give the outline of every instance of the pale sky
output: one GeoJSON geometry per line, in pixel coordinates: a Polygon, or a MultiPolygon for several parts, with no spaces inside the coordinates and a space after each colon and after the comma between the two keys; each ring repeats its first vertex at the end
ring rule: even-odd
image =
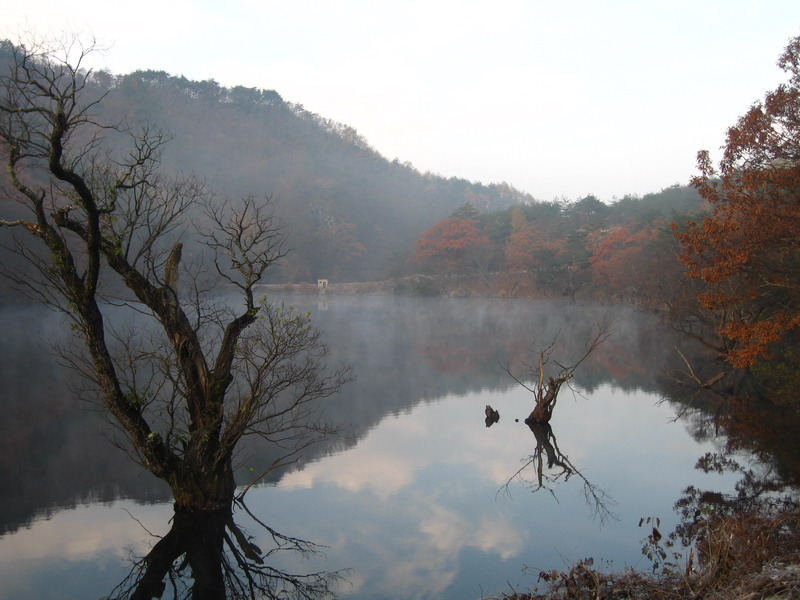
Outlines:
{"type": "Polygon", "coordinates": [[[68,32],[93,35],[109,50],[94,64],[121,75],[140,68],[160,70],[194,79],[214,79],[223,85],[268,88],[316,113],[354,127],[384,157],[411,162],[417,169],[487,183],[504,181],[544,201],[563,196],[573,200],[592,192],[606,202],[630,193],[643,194],[688,181],[695,170],[695,154],[701,147],[715,152],[724,142],[725,131],[750,105],[786,78],[774,63],[792,36],[800,35],[800,3],[796,0],[597,0],[569,1],[547,0],[258,0],[192,1],[38,0],[4,6],[0,36],[16,40],[26,31],[41,35],[68,32]]]}

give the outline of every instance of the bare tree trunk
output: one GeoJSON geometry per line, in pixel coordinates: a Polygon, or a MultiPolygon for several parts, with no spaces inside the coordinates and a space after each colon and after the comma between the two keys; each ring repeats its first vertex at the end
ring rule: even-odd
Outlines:
{"type": "Polygon", "coordinates": [[[148,600],[162,597],[165,591],[164,581],[169,573],[175,568],[174,564],[181,556],[185,556],[184,562],[190,568],[194,580],[192,598],[222,600],[227,597],[224,577],[222,572],[223,544],[226,526],[231,520],[231,511],[229,503],[227,507],[216,511],[199,514],[176,510],[171,530],[158,541],[143,562],[140,576],[129,596],[131,600],[148,600]]]}
{"type": "Polygon", "coordinates": [[[533,424],[537,423],[541,424],[550,422],[556,402],[558,393],[562,384],[572,377],[570,375],[557,378],[549,378],[547,383],[536,397],[536,404],[534,409],[525,421],[526,423],[533,424]]]}

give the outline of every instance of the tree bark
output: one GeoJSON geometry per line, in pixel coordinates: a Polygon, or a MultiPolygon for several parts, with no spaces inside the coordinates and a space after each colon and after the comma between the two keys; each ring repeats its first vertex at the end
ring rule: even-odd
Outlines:
{"type": "Polygon", "coordinates": [[[525,422],[529,424],[544,424],[550,421],[560,387],[572,376],[570,375],[557,378],[549,378],[547,385],[543,388],[539,388],[539,391],[535,407],[525,422]]]}
{"type": "Polygon", "coordinates": [[[185,555],[185,563],[190,567],[194,583],[191,597],[196,600],[205,599],[221,600],[227,597],[222,569],[223,545],[226,525],[231,521],[231,503],[214,511],[208,511],[200,514],[176,508],[171,529],[153,548],[144,561],[144,570],[131,595],[131,600],[148,600],[161,597],[165,590],[164,580],[173,568],[176,560],[185,555]]]}

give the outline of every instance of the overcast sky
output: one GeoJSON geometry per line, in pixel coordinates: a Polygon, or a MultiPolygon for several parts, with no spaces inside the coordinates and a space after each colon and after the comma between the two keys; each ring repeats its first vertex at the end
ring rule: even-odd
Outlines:
{"type": "Polygon", "coordinates": [[[119,75],[138,69],[156,69],[194,79],[213,79],[226,86],[240,85],[270,89],[316,113],[356,128],[381,155],[413,163],[420,170],[487,183],[505,181],[543,200],[564,196],[573,200],[592,192],[606,202],[628,194],[642,194],[687,181],[693,173],[697,149],[717,150],[723,143],[726,128],[765,92],[785,79],[775,62],[790,38],[800,34],[800,1],[796,0],[598,0],[594,1],[522,0],[205,0],[71,1],[38,0],[4,7],[0,34],[15,41],[26,31],[49,35],[65,31],[94,34],[109,50],[95,63],[119,75]]]}

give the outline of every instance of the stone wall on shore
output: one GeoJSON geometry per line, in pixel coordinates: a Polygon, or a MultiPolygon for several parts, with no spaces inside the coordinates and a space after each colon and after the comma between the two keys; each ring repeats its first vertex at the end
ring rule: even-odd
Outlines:
{"type": "Polygon", "coordinates": [[[329,282],[324,292],[320,291],[315,283],[267,284],[257,286],[257,292],[266,293],[313,295],[324,293],[328,295],[382,295],[470,297],[525,297],[532,298],[546,296],[534,287],[529,278],[509,273],[492,273],[484,275],[453,275],[431,276],[418,274],[396,279],[373,282],[329,282]]]}

